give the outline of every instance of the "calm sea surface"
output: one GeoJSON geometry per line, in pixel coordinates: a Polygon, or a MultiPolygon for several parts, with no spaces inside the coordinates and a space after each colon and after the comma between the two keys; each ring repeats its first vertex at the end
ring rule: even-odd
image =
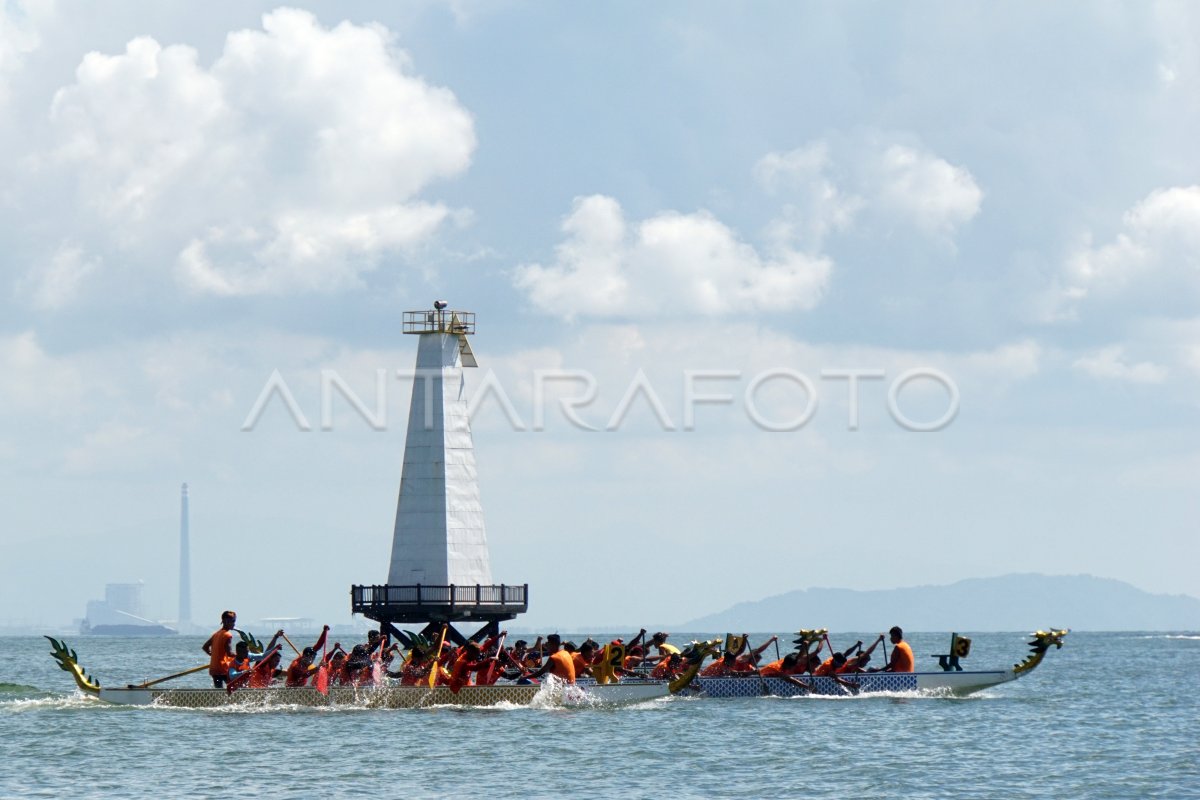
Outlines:
{"type": "MultiPolygon", "coordinates": [[[[109,707],[77,694],[70,676],[56,668],[44,638],[0,638],[0,797],[432,797],[760,797],[1165,798],[1200,797],[1200,634],[1074,633],[1030,676],[969,698],[893,697],[702,700],[674,698],[611,710],[550,708],[378,710],[257,709],[223,711],[109,707]]],[[[85,667],[104,683],[118,685],[164,675],[202,662],[200,636],[150,640],[68,637],[85,667]]],[[[1023,638],[1017,634],[976,634],[967,669],[1007,667],[1024,656],[1023,638]]],[[[920,662],[934,664],[925,654],[944,651],[949,634],[910,636],[920,662]]],[[[838,647],[869,635],[834,637],[838,647]]]]}

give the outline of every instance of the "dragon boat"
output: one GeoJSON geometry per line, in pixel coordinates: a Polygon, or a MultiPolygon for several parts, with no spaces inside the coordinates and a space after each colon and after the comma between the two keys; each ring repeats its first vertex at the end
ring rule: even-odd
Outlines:
{"type": "Polygon", "coordinates": [[[1047,652],[1052,648],[1061,649],[1067,630],[1053,629],[1031,633],[1027,658],[1008,669],[975,671],[962,669],[957,661],[969,652],[970,640],[952,634],[950,653],[937,656],[941,669],[937,671],[904,673],[879,672],[846,674],[838,676],[851,685],[847,686],[831,677],[796,676],[811,688],[802,687],[782,678],[760,676],[752,673],[744,677],[696,677],[679,690],[703,697],[720,698],[767,696],[785,697],[806,696],[845,696],[886,693],[914,693],[933,696],[964,696],[1015,680],[1029,673],[1041,664],[1047,652]]]}
{"type": "Polygon", "coordinates": [[[464,686],[457,693],[444,686],[434,688],[393,685],[365,686],[330,686],[327,695],[312,687],[241,688],[233,692],[211,688],[166,688],[155,686],[156,682],[112,687],[104,686],[80,666],[76,652],[64,642],[47,636],[52,648],[51,654],[63,670],[71,674],[81,693],[105,703],[130,706],[149,706],[205,709],[231,706],[292,707],[298,706],[321,707],[337,706],[393,709],[424,708],[443,705],[474,706],[493,706],[502,704],[589,707],[625,705],[658,699],[670,695],[670,684],[665,681],[637,681],[624,683],[567,685],[553,680],[538,684],[507,683],[488,686],[464,686]]]}

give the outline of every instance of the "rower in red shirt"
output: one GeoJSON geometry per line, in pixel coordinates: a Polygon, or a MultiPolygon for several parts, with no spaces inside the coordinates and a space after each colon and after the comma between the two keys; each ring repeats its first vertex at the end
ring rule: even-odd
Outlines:
{"type": "Polygon", "coordinates": [[[472,673],[482,666],[487,666],[487,662],[481,659],[481,651],[478,643],[469,641],[460,650],[453,663],[449,685],[452,692],[457,694],[464,686],[471,685],[472,673]]]}
{"type": "Polygon", "coordinates": [[[330,627],[325,624],[319,638],[313,646],[304,648],[300,654],[289,665],[286,671],[285,686],[290,687],[301,687],[306,686],[310,677],[318,669],[313,664],[316,653],[324,647],[330,627]]]}

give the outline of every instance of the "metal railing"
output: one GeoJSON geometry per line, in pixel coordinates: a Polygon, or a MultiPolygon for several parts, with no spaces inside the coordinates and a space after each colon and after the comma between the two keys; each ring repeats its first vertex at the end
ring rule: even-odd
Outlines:
{"type": "Polygon", "coordinates": [[[406,334],[439,333],[447,333],[471,335],[475,334],[475,313],[467,311],[442,309],[419,311],[404,311],[402,317],[402,332],[406,334]]]}
{"type": "Polygon", "coordinates": [[[355,585],[351,587],[353,613],[364,613],[393,610],[418,611],[422,609],[501,611],[524,612],[528,606],[528,585],[429,585],[417,584],[413,585],[355,585]]]}

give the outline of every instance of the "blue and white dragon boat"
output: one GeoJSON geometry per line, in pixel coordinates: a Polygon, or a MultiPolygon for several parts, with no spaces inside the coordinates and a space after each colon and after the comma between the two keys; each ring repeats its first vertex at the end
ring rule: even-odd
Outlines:
{"type": "MultiPolygon", "coordinates": [[[[1032,632],[1028,657],[1010,668],[995,670],[963,670],[958,665],[957,643],[963,639],[954,636],[950,654],[938,656],[942,668],[937,671],[903,673],[883,672],[867,672],[838,675],[841,681],[831,677],[795,676],[810,688],[799,686],[783,678],[762,676],[752,673],[736,677],[695,677],[676,690],[703,697],[722,698],[771,696],[780,697],[813,696],[847,696],[888,693],[912,693],[931,696],[964,696],[1015,680],[1029,673],[1041,664],[1047,652],[1052,648],[1060,649],[1068,632],[1065,628],[1032,632]]],[[[714,643],[706,643],[715,651],[714,643]]]]}

